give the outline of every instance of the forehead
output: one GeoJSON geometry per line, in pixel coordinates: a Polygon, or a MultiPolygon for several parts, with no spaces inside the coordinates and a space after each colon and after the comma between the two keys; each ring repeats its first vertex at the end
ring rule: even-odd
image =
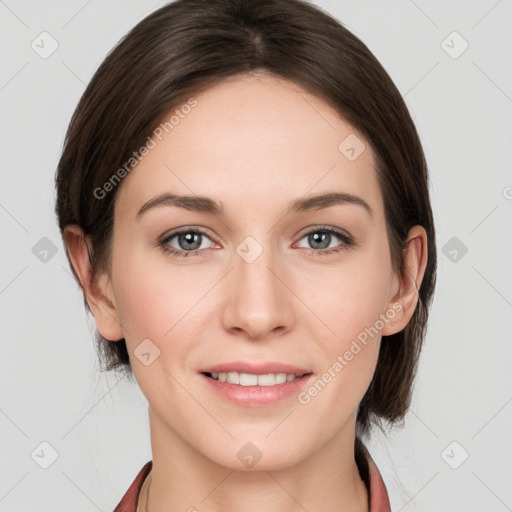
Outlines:
{"type": "Polygon", "coordinates": [[[179,104],[164,117],[158,137],[152,136],[155,144],[124,179],[116,201],[116,209],[135,211],[145,202],[158,194],[169,192],[191,195],[208,195],[234,211],[252,206],[260,210],[311,194],[327,191],[340,191],[364,197],[377,213],[382,212],[382,202],[376,176],[374,156],[368,142],[332,108],[320,98],[309,93],[293,82],[263,74],[230,78],[195,96],[195,107],[181,109],[179,104]]]}

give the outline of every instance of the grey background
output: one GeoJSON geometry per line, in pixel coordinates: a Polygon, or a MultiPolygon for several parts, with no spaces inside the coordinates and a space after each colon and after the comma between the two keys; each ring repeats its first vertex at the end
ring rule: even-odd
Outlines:
{"type": "MultiPolygon", "coordinates": [[[[431,190],[439,247],[438,284],[412,406],[404,427],[385,436],[377,432],[369,447],[388,487],[393,511],[465,512],[512,510],[512,269],[512,0],[470,1],[330,1],[315,2],[339,19],[369,46],[401,90],[420,133],[431,171],[431,190]],[[470,47],[454,59],[466,40],[470,47]]],[[[137,386],[99,372],[92,337],[93,320],[86,317],[81,296],[68,267],[53,211],[54,194],[53,179],[67,124],[86,83],[112,46],[141,19],[165,2],[143,1],[9,1],[0,1],[1,72],[0,77],[1,136],[0,245],[1,370],[0,377],[0,512],[112,511],[144,463],[151,459],[147,403],[137,386]],[[30,45],[39,45],[39,52],[51,50],[51,40],[40,33],[47,31],[59,47],[44,59],[30,45]],[[40,466],[52,462],[52,449],[58,457],[46,470],[40,466]]]]}

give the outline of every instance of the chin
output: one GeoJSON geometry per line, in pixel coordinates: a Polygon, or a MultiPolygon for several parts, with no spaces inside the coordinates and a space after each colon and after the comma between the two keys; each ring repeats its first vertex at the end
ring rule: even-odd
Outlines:
{"type": "Polygon", "coordinates": [[[275,471],[289,468],[299,463],[309,455],[312,448],[309,444],[309,451],[305,444],[298,442],[292,445],[290,435],[286,439],[277,436],[272,440],[268,438],[268,431],[260,437],[253,435],[242,438],[230,439],[227,445],[215,444],[215,451],[208,450],[203,454],[213,462],[230,470],[247,472],[262,471],[275,471]]]}

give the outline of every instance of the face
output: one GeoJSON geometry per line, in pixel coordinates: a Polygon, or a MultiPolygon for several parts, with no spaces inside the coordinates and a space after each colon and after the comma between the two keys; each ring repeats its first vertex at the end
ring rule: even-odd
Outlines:
{"type": "Polygon", "coordinates": [[[198,101],[161,139],[123,180],[116,199],[109,288],[130,354],[134,374],[149,403],[151,419],[170,442],[184,443],[209,460],[229,468],[244,469],[240,449],[260,454],[259,469],[278,469],[306,460],[339,439],[353,440],[356,410],[373,376],[381,337],[393,318],[392,298],[399,287],[391,266],[383,204],[370,145],[327,104],[292,83],[263,75],[232,78],[194,97],[198,101]],[[191,196],[181,201],[175,196],[191,196]]]}

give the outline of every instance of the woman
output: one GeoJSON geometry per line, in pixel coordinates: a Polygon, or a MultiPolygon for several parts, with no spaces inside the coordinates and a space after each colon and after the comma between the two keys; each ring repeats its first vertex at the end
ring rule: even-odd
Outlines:
{"type": "Polygon", "coordinates": [[[228,511],[233,510],[390,511],[386,486],[363,442],[374,426],[401,421],[407,410],[435,283],[436,260],[435,233],[429,197],[427,166],[417,132],[398,89],[366,46],[331,16],[301,0],[177,0],[143,19],[106,58],[88,85],[71,120],[56,177],[58,219],[71,267],[96,322],[98,347],[107,369],[123,369],[138,382],[149,404],[152,455],[117,506],[116,511],[228,511]]]}

